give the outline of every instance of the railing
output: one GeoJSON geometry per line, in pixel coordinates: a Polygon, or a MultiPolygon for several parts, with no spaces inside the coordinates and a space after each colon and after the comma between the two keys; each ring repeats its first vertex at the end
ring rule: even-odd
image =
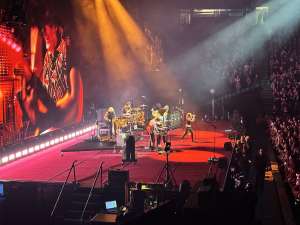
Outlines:
{"type": "Polygon", "coordinates": [[[85,212],[88,205],[89,201],[91,197],[97,181],[100,173],[100,186],[102,189],[102,183],[103,179],[102,181],[103,176],[102,178],[103,172],[103,163],[105,162],[101,162],[101,165],[99,167],[94,179],[93,186],[92,186],[90,191],[86,202],[82,212],[81,217],[80,219],[83,224],[84,216],[85,212]]]}
{"type": "Polygon", "coordinates": [[[234,152],[234,148],[232,148],[230,162],[228,164],[227,170],[225,176],[223,184],[220,190],[223,191],[225,190],[227,182],[228,174],[229,174],[231,165],[234,152]]]}
{"type": "Polygon", "coordinates": [[[77,182],[76,178],[75,167],[75,163],[78,161],[76,160],[74,161],[73,162],[71,167],[70,167],[68,175],[61,189],[57,199],[50,215],[50,217],[53,217],[56,209],[60,200],[64,189],[66,184],[67,184],[69,177],[73,169],[74,180],[75,184],[77,182]]]}
{"type": "Polygon", "coordinates": [[[229,98],[235,97],[241,94],[254,90],[263,86],[267,84],[269,82],[267,81],[263,80],[261,81],[256,83],[248,87],[242,88],[242,89],[237,91],[233,91],[229,93],[223,94],[223,95],[216,98],[215,99],[215,103],[220,102],[218,101],[222,101],[226,99],[231,99],[229,98]]]}

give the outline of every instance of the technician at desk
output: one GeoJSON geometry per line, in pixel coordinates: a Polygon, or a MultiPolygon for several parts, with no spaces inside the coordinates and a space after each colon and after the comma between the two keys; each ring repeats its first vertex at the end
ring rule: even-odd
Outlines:
{"type": "MultiPolygon", "coordinates": [[[[142,198],[137,198],[140,199],[131,203],[134,208],[124,208],[120,211],[117,213],[112,214],[106,213],[99,213],[97,214],[90,220],[91,224],[100,225],[121,225],[131,223],[139,224],[137,222],[142,218],[146,219],[151,217],[160,210],[160,207],[164,207],[164,205],[166,205],[171,202],[170,201],[166,201],[162,202],[159,206],[152,208],[145,209],[145,211],[142,211],[143,206],[141,205],[142,201],[139,201],[142,198]]],[[[134,191],[137,193],[138,189],[134,191]]],[[[142,194],[136,194],[142,196],[142,194]]]]}
{"type": "Polygon", "coordinates": [[[127,207],[122,207],[124,208],[115,213],[104,213],[106,212],[96,214],[94,218],[92,218],[90,222],[100,224],[122,224],[134,221],[145,215],[145,213],[149,212],[151,210],[145,210],[145,205],[144,207],[146,195],[142,190],[142,185],[143,184],[139,183],[136,185],[136,189],[131,191],[131,194],[130,205],[127,209],[127,207]]]}
{"type": "Polygon", "coordinates": [[[130,211],[134,212],[138,214],[140,213],[143,214],[145,209],[144,207],[145,201],[145,196],[146,198],[145,192],[142,191],[142,185],[141,183],[137,183],[136,188],[136,190],[133,190],[131,193],[130,210],[130,211]]]}

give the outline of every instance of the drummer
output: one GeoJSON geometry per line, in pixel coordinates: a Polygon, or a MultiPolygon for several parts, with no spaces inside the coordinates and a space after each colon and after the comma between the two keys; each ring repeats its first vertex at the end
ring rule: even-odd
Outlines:
{"type": "Polygon", "coordinates": [[[126,102],[122,109],[123,115],[125,117],[130,117],[131,115],[132,109],[132,105],[131,101],[127,101],[129,102],[126,102]]]}

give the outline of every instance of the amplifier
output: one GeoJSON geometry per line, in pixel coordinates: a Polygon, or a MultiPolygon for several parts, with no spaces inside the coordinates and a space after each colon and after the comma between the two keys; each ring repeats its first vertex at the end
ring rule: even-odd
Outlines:
{"type": "Polygon", "coordinates": [[[129,171],[127,170],[114,169],[110,169],[108,173],[108,180],[109,186],[114,187],[119,187],[124,188],[125,183],[128,183],[129,181],[129,171]]]}

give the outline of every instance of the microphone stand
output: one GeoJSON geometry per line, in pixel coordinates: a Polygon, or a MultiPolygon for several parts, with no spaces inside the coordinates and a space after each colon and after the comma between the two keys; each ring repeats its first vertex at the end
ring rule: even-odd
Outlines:
{"type": "Polygon", "coordinates": [[[219,159],[216,157],[216,145],[215,147],[216,143],[216,125],[212,123],[206,122],[207,123],[213,127],[214,129],[213,144],[213,157],[210,157],[208,161],[209,161],[213,163],[218,162],[219,159]]]}
{"type": "MultiPolygon", "coordinates": [[[[216,125],[208,122],[205,123],[207,123],[213,127],[214,128],[213,145],[213,156],[211,157],[209,157],[208,161],[210,164],[209,170],[208,173],[208,177],[210,177],[214,166],[216,162],[217,164],[219,160],[216,156],[216,125]]],[[[214,177],[215,179],[216,173],[215,171],[214,177]]]]}

